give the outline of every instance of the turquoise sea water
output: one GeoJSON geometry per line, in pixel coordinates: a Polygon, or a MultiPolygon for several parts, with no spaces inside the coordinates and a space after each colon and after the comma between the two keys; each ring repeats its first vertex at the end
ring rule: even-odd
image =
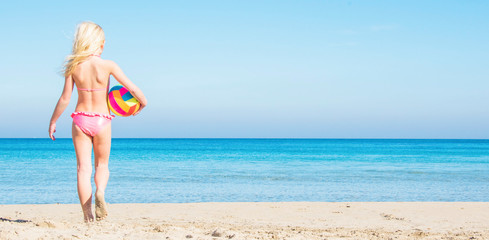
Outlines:
{"type": "MultiPolygon", "coordinates": [[[[109,165],[111,174],[106,194],[107,201],[111,203],[207,202],[242,201],[246,202],[289,201],[489,201],[489,140],[406,140],[384,139],[113,139],[111,158],[109,165]]],[[[0,204],[78,203],[76,188],[76,160],[71,139],[58,139],[54,142],[48,139],[0,139],[0,204]]]]}

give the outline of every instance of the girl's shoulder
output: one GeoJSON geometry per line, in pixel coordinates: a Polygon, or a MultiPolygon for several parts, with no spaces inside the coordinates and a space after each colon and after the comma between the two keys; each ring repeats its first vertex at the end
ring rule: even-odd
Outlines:
{"type": "Polygon", "coordinates": [[[102,64],[104,67],[105,68],[108,70],[113,70],[116,66],[117,68],[117,64],[114,61],[106,59],[100,59],[102,60],[102,64]]]}

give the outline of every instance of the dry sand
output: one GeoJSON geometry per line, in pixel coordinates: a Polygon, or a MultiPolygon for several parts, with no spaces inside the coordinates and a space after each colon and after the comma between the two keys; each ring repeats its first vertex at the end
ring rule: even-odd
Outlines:
{"type": "Polygon", "coordinates": [[[376,202],[333,203],[313,202],[281,202],[277,203],[198,203],[176,204],[108,204],[109,214],[105,220],[88,224],[84,223],[80,206],[60,204],[48,205],[0,205],[0,239],[489,239],[489,203],[399,202],[394,203],[376,202]]]}

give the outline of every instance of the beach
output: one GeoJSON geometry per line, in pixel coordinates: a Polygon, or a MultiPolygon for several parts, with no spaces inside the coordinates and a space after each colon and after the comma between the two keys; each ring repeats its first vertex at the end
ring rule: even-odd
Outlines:
{"type": "Polygon", "coordinates": [[[326,239],[489,239],[489,140],[375,139],[115,139],[112,143],[109,184],[105,192],[109,211],[109,217],[102,222],[84,223],[76,189],[76,160],[71,139],[57,139],[55,143],[48,139],[0,139],[0,183],[0,239],[326,239]]]}
{"type": "Polygon", "coordinates": [[[218,202],[202,203],[109,204],[109,215],[106,220],[84,224],[79,204],[4,205],[0,205],[0,239],[489,239],[489,203],[485,202],[218,202]]]}

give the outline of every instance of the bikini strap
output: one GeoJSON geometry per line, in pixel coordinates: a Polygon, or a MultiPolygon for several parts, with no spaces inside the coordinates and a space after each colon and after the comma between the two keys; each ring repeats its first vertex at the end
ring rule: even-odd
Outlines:
{"type": "Polygon", "coordinates": [[[78,88],[78,90],[83,91],[90,91],[88,92],[95,91],[102,91],[107,90],[105,88],[101,89],[84,89],[78,88]]]}

